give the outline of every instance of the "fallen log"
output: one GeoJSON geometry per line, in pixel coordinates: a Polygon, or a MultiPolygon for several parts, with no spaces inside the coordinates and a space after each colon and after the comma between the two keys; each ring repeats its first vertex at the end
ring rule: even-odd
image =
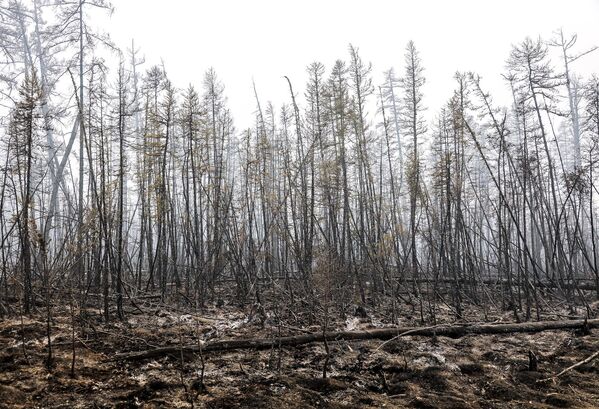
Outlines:
{"type": "MultiPolygon", "coordinates": [[[[511,283],[506,279],[501,279],[497,278],[493,279],[475,280],[467,279],[439,278],[435,280],[431,279],[413,279],[395,276],[390,278],[395,282],[403,284],[406,286],[411,286],[417,283],[419,284],[431,286],[437,285],[454,286],[458,283],[461,287],[468,286],[478,286],[482,284],[489,286],[507,286],[511,283]]],[[[538,288],[549,289],[576,289],[594,291],[598,288],[594,279],[584,279],[576,279],[566,282],[547,281],[533,282],[532,285],[538,288]]],[[[257,277],[258,282],[269,281],[283,281],[287,280],[294,281],[302,280],[302,277],[272,276],[267,277],[257,277]]],[[[236,282],[236,278],[222,278],[217,280],[217,283],[224,284],[236,282]]],[[[512,281],[511,285],[516,288],[520,283],[512,281]]]]}
{"type": "MultiPolygon", "coordinates": [[[[520,333],[532,333],[550,330],[590,329],[599,327],[599,319],[584,320],[545,321],[521,323],[493,324],[451,325],[431,327],[394,327],[355,331],[341,331],[327,332],[325,336],[322,332],[275,338],[240,339],[219,340],[206,343],[201,346],[201,353],[213,351],[226,351],[244,349],[262,349],[275,348],[279,346],[290,347],[316,342],[323,342],[325,338],[329,341],[342,340],[360,340],[379,339],[384,340],[402,336],[439,336],[457,338],[474,334],[486,335],[495,334],[520,333]]],[[[185,353],[200,353],[200,346],[196,345],[178,346],[174,345],[141,351],[136,351],[117,354],[110,358],[111,361],[136,360],[159,357],[167,355],[185,353]]]]}

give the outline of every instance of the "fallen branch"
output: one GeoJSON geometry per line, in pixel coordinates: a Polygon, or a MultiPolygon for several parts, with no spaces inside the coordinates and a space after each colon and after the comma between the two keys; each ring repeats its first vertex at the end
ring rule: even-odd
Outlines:
{"type": "Polygon", "coordinates": [[[416,332],[417,332],[421,329],[430,329],[437,328],[440,326],[438,325],[434,325],[436,326],[432,326],[424,328],[419,328],[406,331],[399,334],[385,341],[375,349],[375,353],[376,352],[389,343],[401,337],[412,335],[416,332]]]}
{"type": "MultiPolygon", "coordinates": [[[[599,328],[599,319],[586,320],[545,321],[522,323],[497,324],[455,325],[428,327],[395,327],[356,331],[340,331],[297,335],[278,338],[234,339],[209,342],[202,346],[202,352],[235,350],[244,349],[266,349],[278,346],[296,346],[316,342],[323,342],[325,338],[330,341],[345,340],[391,339],[400,336],[441,336],[455,338],[473,334],[479,334],[532,333],[550,330],[569,330],[583,328],[599,328]]],[[[178,346],[168,346],[142,351],[137,351],[117,354],[109,359],[115,361],[124,360],[137,360],[151,358],[180,353],[182,349],[178,346]]],[[[198,345],[182,346],[183,353],[199,353],[198,345]]]]}
{"type": "Polygon", "coordinates": [[[547,378],[536,381],[538,382],[544,382],[557,379],[558,378],[570,371],[578,367],[588,363],[599,357],[599,351],[597,351],[585,359],[576,363],[565,369],[560,372],[559,373],[547,378]]]}

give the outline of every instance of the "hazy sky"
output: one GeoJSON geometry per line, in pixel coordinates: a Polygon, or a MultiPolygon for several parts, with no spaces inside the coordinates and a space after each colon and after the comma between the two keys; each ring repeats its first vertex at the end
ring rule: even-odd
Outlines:
{"type": "MultiPolygon", "coordinates": [[[[146,66],[164,61],[169,76],[178,87],[183,88],[192,83],[200,88],[204,71],[212,65],[224,83],[237,128],[242,129],[252,125],[255,105],[251,84],[254,79],[262,104],[270,100],[278,107],[289,100],[288,88],[282,76],[289,75],[297,93],[302,96],[306,79],[305,68],[311,61],[322,61],[329,70],[335,60],[340,58],[348,60],[348,43],[359,47],[362,58],[373,63],[374,84],[380,84],[383,71],[394,66],[397,72],[403,72],[403,54],[407,41],[414,40],[423,61],[426,76],[425,103],[428,107],[427,116],[431,119],[451,94],[454,86],[452,77],[456,70],[477,72],[483,76],[483,85],[492,92],[498,102],[507,101],[507,90],[501,76],[512,44],[522,41],[526,36],[550,38],[554,30],[562,27],[567,34],[577,32],[579,39],[577,49],[581,51],[599,42],[599,0],[539,1],[513,0],[491,1],[463,0],[459,1],[323,0],[297,0],[291,1],[243,0],[112,0],[115,10],[105,27],[119,47],[128,48],[133,37],[146,59],[146,66]]],[[[592,55],[578,61],[573,68],[582,75],[599,71],[599,50],[592,55]]],[[[555,54],[553,61],[559,63],[559,54],[555,54]]]]}

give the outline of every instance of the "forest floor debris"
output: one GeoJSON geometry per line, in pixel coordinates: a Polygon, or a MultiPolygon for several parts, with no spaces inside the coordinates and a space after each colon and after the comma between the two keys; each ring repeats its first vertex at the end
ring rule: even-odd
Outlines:
{"type": "MultiPolygon", "coordinates": [[[[203,354],[205,365],[203,383],[201,357],[197,354],[178,354],[132,362],[109,360],[117,353],[145,350],[150,347],[196,343],[214,339],[273,337],[280,331],[282,336],[322,330],[320,326],[310,322],[262,326],[259,320],[250,320],[247,309],[230,306],[218,308],[214,306],[199,313],[180,314],[167,308],[155,309],[143,315],[128,315],[126,322],[101,323],[99,317],[89,313],[87,320],[78,320],[75,341],[76,350],[75,375],[71,377],[72,347],[71,316],[58,309],[52,323],[54,363],[51,373],[45,366],[46,346],[46,324],[41,316],[0,320],[0,408],[136,408],[183,407],[210,408],[353,408],[357,407],[482,408],[586,408],[599,407],[599,361],[594,360],[578,366],[557,379],[546,380],[566,368],[583,360],[599,350],[598,329],[586,335],[568,331],[547,331],[531,334],[468,335],[457,339],[442,337],[425,338],[408,336],[384,344],[379,340],[355,341],[329,341],[331,353],[327,379],[321,378],[326,355],[322,342],[280,349],[207,352],[203,354]],[[538,370],[529,370],[529,350],[538,358],[538,370]]],[[[374,328],[373,322],[385,322],[384,317],[369,319],[345,318],[330,323],[333,330],[374,328]]],[[[508,317],[497,316],[496,320],[507,323],[508,317]]],[[[415,319],[404,324],[417,325],[415,319]]]]}

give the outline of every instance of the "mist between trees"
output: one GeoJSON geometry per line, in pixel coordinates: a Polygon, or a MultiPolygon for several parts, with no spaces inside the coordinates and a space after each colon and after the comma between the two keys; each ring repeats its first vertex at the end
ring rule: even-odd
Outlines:
{"type": "MultiPolygon", "coordinates": [[[[599,294],[595,179],[599,134],[599,78],[576,76],[576,61],[593,50],[577,49],[575,35],[558,32],[549,40],[525,38],[506,55],[505,82],[513,97],[510,107],[497,106],[481,78],[474,73],[455,73],[455,89],[433,121],[425,121],[426,97],[422,91],[427,68],[412,41],[397,55],[401,68],[386,71],[384,84],[371,82],[372,67],[352,44],[330,68],[317,62],[307,65],[308,84],[281,83],[289,89],[288,102],[279,108],[264,102],[255,91],[255,123],[250,129],[235,129],[222,84],[213,70],[205,72],[199,89],[176,87],[161,66],[144,67],[137,48],[119,51],[108,38],[89,29],[78,3],[60,2],[51,5],[35,0],[28,2],[0,1],[3,107],[9,110],[1,119],[0,228],[0,314],[29,313],[35,308],[48,309],[63,299],[80,306],[100,305],[105,320],[125,317],[124,304],[143,292],[193,308],[215,301],[260,303],[264,291],[275,291],[291,305],[298,303],[343,310],[356,303],[377,307],[382,299],[411,303],[423,322],[434,318],[438,305],[445,305],[460,318],[464,302],[504,307],[520,319],[538,318],[549,293],[573,306],[599,294]],[[120,63],[111,65],[93,56],[96,48],[108,49],[120,63]],[[562,57],[549,63],[549,49],[562,57]]],[[[102,9],[110,5],[97,0],[83,6],[102,9]]]]}

